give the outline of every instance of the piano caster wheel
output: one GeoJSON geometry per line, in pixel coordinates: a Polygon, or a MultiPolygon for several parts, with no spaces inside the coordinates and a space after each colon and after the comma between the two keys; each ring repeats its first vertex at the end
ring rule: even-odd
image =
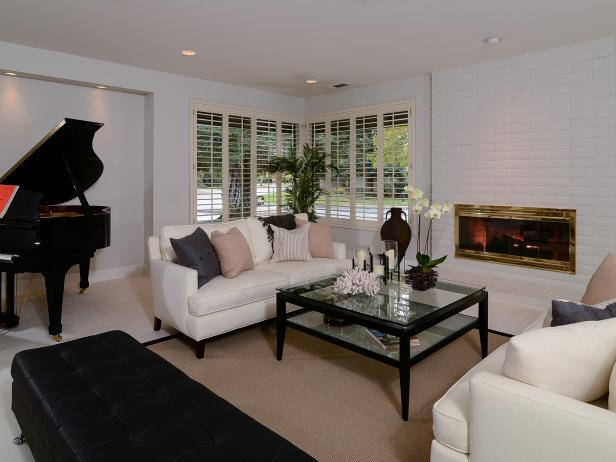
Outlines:
{"type": "Polygon", "coordinates": [[[26,442],[25,436],[22,434],[14,438],[13,439],[13,444],[20,446],[21,445],[25,444],[26,442]]]}
{"type": "Polygon", "coordinates": [[[61,342],[63,339],[63,338],[61,334],[57,334],[52,336],[53,340],[57,342],[61,342]]]}
{"type": "Polygon", "coordinates": [[[86,291],[86,289],[84,288],[80,289],[79,292],[80,294],[84,294],[86,291]]]}

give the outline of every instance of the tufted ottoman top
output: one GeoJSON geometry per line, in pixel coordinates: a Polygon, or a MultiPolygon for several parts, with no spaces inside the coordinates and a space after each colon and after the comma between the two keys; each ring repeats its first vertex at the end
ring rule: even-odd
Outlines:
{"type": "Polygon", "coordinates": [[[113,331],[52,346],[19,352],[14,358],[11,370],[13,381],[13,400],[20,400],[18,420],[28,418],[29,428],[36,428],[37,435],[26,435],[26,439],[37,437],[50,455],[49,460],[61,461],[166,462],[315,461],[310,457],[281,437],[246,415],[123,332],[113,331]]]}

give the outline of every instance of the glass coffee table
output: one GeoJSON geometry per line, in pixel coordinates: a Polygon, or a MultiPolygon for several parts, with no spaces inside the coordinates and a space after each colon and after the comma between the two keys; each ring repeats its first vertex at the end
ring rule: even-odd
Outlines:
{"type": "Polygon", "coordinates": [[[382,282],[379,293],[372,297],[364,295],[345,295],[335,292],[333,288],[337,275],[326,278],[279,288],[277,292],[277,359],[282,360],[286,328],[290,327],[346,348],[395,367],[399,369],[401,396],[401,412],[403,420],[408,420],[410,376],[410,367],[457,338],[475,328],[479,330],[482,359],[487,355],[488,313],[488,293],[484,287],[473,287],[440,280],[435,288],[425,291],[412,290],[403,280],[382,282]],[[478,317],[468,316],[460,312],[476,304],[480,305],[478,317]],[[344,326],[324,322],[324,315],[343,320],[344,326]],[[387,338],[394,341],[386,347],[377,338],[383,334],[388,334],[387,338]],[[301,307],[294,311],[287,311],[287,303],[301,307]]]}

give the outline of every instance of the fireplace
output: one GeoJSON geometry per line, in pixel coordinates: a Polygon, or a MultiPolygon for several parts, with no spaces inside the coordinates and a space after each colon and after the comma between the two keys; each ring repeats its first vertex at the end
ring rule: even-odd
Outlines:
{"type": "Polygon", "coordinates": [[[523,266],[575,274],[575,231],[576,211],[571,209],[538,208],[528,207],[456,204],[455,209],[455,235],[456,257],[523,266]]]}

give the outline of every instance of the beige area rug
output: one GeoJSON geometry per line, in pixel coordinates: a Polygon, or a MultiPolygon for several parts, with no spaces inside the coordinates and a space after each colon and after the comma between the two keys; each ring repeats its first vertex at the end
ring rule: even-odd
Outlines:
{"type": "MultiPolygon", "coordinates": [[[[273,324],[266,324],[216,339],[206,344],[206,357],[201,360],[195,359],[193,342],[178,338],[154,345],[150,348],[222,397],[322,462],[333,461],[404,461],[421,462],[429,460],[430,444],[433,437],[431,409],[433,404],[451,385],[480,360],[478,333],[472,331],[411,368],[410,420],[405,423],[400,416],[400,395],[397,369],[288,328],[283,361],[275,360],[275,328],[273,324]]],[[[490,351],[507,341],[505,337],[489,334],[490,351]]]]}

